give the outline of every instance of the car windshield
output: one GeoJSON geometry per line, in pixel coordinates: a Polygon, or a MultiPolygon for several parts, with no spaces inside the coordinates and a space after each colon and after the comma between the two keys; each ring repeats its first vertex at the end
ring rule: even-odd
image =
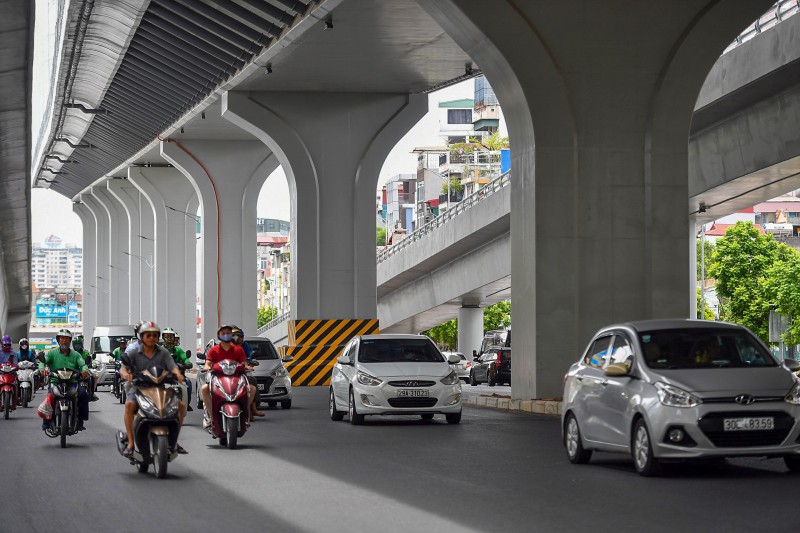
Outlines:
{"type": "Polygon", "coordinates": [[[247,341],[253,349],[253,355],[256,360],[276,360],[280,358],[273,344],[268,341],[247,341]]]}
{"type": "Polygon", "coordinates": [[[426,339],[362,339],[357,358],[362,363],[398,363],[403,362],[426,363],[440,363],[446,361],[430,340],[426,339]]]}
{"type": "Polygon", "coordinates": [[[639,336],[646,365],[651,368],[668,369],[735,368],[752,367],[774,367],[779,363],[767,352],[754,337],[744,330],[713,328],[706,329],[687,328],[641,332],[639,336]]]}
{"type": "Polygon", "coordinates": [[[104,353],[110,353],[119,346],[119,344],[116,337],[101,336],[103,337],[94,337],[92,345],[92,352],[97,353],[103,352],[104,353]]]}

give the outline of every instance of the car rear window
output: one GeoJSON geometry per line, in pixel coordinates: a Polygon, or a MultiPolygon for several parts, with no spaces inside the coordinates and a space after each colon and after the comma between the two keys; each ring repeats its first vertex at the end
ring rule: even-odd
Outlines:
{"type": "Polygon", "coordinates": [[[273,344],[268,341],[247,341],[253,350],[253,355],[256,360],[272,360],[279,359],[278,354],[273,344]]]}
{"type": "Polygon", "coordinates": [[[769,367],[778,366],[777,362],[772,356],[751,334],[744,330],[716,328],[686,328],[640,332],[639,336],[646,365],[652,368],[671,369],[718,368],[769,367]]]}
{"type": "Polygon", "coordinates": [[[500,360],[503,361],[509,361],[511,358],[511,350],[509,349],[505,349],[500,351],[500,360]]]}
{"type": "Polygon", "coordinates": [[[388,363],[409,362],[426,363],[424,362],[438,363],[445,362],[444,358],[431,341],[427,339],[362,339],[357,357],[361,363],[388,363]]]}

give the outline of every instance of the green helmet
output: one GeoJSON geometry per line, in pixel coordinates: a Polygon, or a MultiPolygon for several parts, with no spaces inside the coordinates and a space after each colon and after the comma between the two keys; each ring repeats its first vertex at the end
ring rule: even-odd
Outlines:
{"type": "Polygon", "coordinates": [[[58,331],[55,336],[57,338],[62,336],[65,337],[72,339],[73,335],[70,330],[66,329],[67,328],[63,328],[59,330],[58,331]]]}

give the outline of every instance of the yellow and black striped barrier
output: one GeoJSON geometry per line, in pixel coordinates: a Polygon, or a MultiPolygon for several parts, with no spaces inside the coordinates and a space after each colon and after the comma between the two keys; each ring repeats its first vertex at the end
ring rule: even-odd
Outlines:
{"type": "Polygon", "coordinates": [[[289,345],[285,347],[285,354],[293,357],[292,361],[285,365],[292,378],[292,386],[327,386],[330,382],[331,371],[344,346],[355,336],[380,333],[378,319],[320,319],[318,320],[291,320],[288,325],[288,335],[289,345]]]}

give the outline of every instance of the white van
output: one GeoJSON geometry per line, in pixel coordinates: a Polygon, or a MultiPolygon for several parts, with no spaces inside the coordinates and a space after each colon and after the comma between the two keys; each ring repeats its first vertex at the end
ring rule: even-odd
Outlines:
{"type": "MultiPolygon", "coordinates": [[[[118,339],[119,337],[131,339],[133,336],[133,325],[111,325],[109,326],[96,326],[93,331],[92,335],[91,342],[86,344],[85,349],[91,352],[93,357],[97,362],[98,368],[104,370],[107,364],[113,360],[111,352],[119,346],[118,339]]],[[[113,367],[107,372],[100,371],[101,380],[97,385],[111,385],[113,382],[113,367]]]]}

